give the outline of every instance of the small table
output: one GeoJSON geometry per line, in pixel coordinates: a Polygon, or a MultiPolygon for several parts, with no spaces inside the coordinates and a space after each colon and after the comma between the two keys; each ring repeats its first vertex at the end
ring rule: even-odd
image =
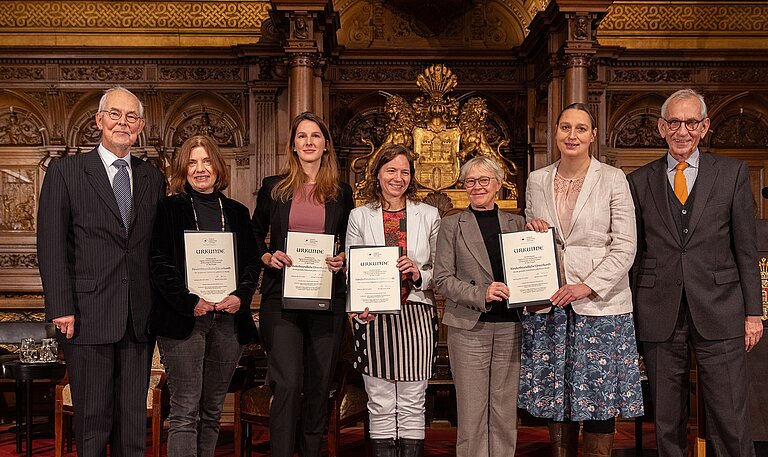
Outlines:
{"type": "Polygon", "coordinates": [[[22,383],[25,388],[24,398],[26,417],[26,457],[32,457],[32,384],[35,379],[60,379],[64,377],[66,372],[66,365],[62,362],[40,363],[23,363],[20,361],[9,361],[2,364],[5,377],[16,380],[16,416],[17,438],[17,453],[21,453],[22,406],[20,400],[22,383]]]}

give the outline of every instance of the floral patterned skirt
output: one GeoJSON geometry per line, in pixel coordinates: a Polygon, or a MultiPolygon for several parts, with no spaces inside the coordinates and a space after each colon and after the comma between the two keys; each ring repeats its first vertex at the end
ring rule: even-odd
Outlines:
{"type": "Polygon", "coordinates": [[[643,401],[633,318],[631,313],[619,315],[601,316],[585,316],[576,314],[569,305],[564,309],[555,307],[547,314],[525,314],[522,321],[523,335],[522,340],[520,382],[518,407],[525,409],[536,417],[548,418],[558,421],[604,420],[614,417],[632,418],[643,415],[643,401]]]}

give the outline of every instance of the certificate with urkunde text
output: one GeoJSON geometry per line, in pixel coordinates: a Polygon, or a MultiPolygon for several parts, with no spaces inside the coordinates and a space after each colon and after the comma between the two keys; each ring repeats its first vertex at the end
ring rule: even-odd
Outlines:
{"type": "Polygon", "coordinates": [[[504,272],[505,282],[511,292],[507,305],[511,308],[538,305],[551,305],[550,298],[560,287],[561,283],[559,263],[556,248],[554,229],[550,227],[547,232],[524,231],[520,232],[505,233],[500,235],[504,272]]]}
{"type": "Polygon", "coordinates": [[[376,247],[362,246],[352,246],[349,250],[348,266],[349,284],[347,307],[347,312],[363,313],[366,307],[373,313],[398,313],[401,308],[401,274],[397,266],[397,261],[401,254],[401,248],[397,246],[376,247]]]}
{"type": "Polygon", "coordinates": [[[333,287],[333,274],[326,262],[326,258],[335,256],[336,240],[335,235],[297,232],[288,232],[286,237],[285,252],[292,260],[292,266],[284,268],[283,287],[283,309],[292,309],[330,310],[333,287]]]}
{"type": "Polygon", "coordinates": [[[221,301],[237,288],[236,281],[237,276],[234,234],[230,232],[215,232],[189,231],[184,233],[186,280],[189,291],[210,302],[217,303],[221,301]]]}

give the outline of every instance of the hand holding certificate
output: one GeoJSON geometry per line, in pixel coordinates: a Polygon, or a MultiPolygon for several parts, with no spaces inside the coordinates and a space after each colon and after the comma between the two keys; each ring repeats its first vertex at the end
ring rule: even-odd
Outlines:
{"type": "Polygon", "coordinates": [[[550,298],[560,287],[560,273],[558,256],[556,252],[554,231],[551,227],[547,232],[528,231],[507,233],[500,235],[505,281],[510,290],[509,304],[510,308],[538,305],[551,305],[550,298]]]}
{"type": "Polygon", "coordinates": [[[291,260],[291,265],[284,268],[283,292],[283,308],[290,309],[301,309],[330,310],[333,286],[333,274],[326,262],[326,257],[334,257],[335,243],[335,236],[326,234],[315,234],[296,232],[288,232],[286,240],[286,249],[285,253],[291,260]]]}
{"type": "Polygon", "coordinates": [[[352,246],[349,251],[349,284],[347,312],[363,313],[367,307],[370,313],[391,313],[400,311],[401,299],[401,273],[397,265],[401,250],[398,246],[374,247],[352,246]]]}
{"type": "Polygon", "coordinates": [[[187,285],[190,292],[212,303],[216,303],[221,301],[237,288],[236,280],[237,276],[235,259],[234,234],[230,232],[195,232],[184,232],[186,277],[187,285]]]}

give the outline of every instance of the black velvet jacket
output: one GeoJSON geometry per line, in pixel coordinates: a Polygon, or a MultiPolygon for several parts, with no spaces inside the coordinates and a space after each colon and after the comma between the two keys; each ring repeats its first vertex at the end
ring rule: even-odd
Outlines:
{"type": "MultiPolygon", "coordinates": [[[[195,320],[193,310],[200,298],[188,290],[185,279],[185,267],[184,230],[196,230],[192,202],[187,194],[177,194],[162,199],[158,204],[153,236],[151,244],[151,274],[156,296],[149,324],[151,334],[177,339],[187,338],[194,328],[195,320]]],[[[251,314],[250,305],[257,285],[261,264],[251,228],[248,209],[240,203],[221,195],[221,199],[226,221],[230,230],[235,234],[237,272],[238,276],[237,289],[230,293],[241,299],[241,305],[235,316],[235,331],[240,344],[246,344],[257,338],[257,330],[251,314]]]]}
{"type": "MultiPolygon", "coordinates": [[[[288,224],[291,207],[291,201],[283,203],[272,199],[271,191],[284,176],[271,176],[264,179],[257,196],[256,207],[252,219],[253,231],[256,238],[259,260],[266,252],[285,251],[285,240],[288,229],[288,224]],[[268,247],[266,241],[268,232],[270,236],[268,247]]],[[[340,194],[336,201],[325,202],[325,216],[324,233],[337,235],[340,246],[339,252],[344,252],[344,245],[349,215],[354,206],[351,187],[347,183],[340,182],[340,194]]],[[[265,268],[261,288],[262,298],[261,305],[262,309],[276,306],[278,310],[282,299],[282,285],[283,271],[271,268],[265,268]]],[[[343,271],[342,269],[334,275],[334,312],[344,312],[345,304],[346,282],[343,271]]]]}

